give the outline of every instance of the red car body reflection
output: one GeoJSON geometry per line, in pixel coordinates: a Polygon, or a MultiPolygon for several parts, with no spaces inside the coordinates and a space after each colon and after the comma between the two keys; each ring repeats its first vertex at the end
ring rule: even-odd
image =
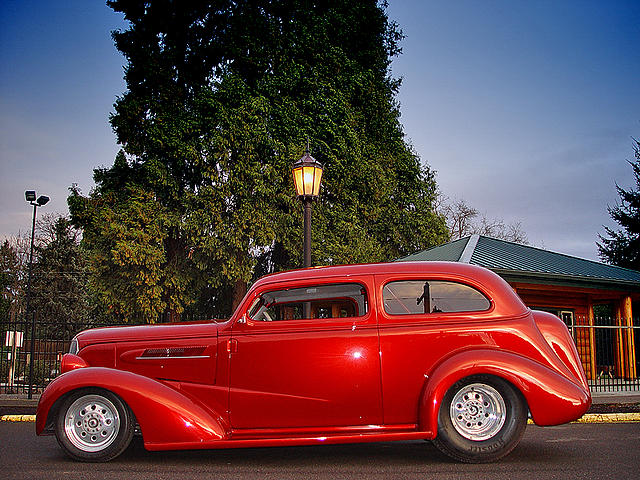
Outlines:
{"type": "Polygon", "coordinates": [[[439,439],[441,450],[462,461],[492,461],[508,453],[518,442],[527,410],[537,425],[556,425],[581,417],[592,403],[587,382],[571,337],[561,320],[549,314],[529,310],[503,279],[485,269],[464,264],[431,262],[394,263],[313,268],[268,275],[255,283],[231,318],[226,321],[104,328],[85,331],[76,336],[77,350],[64,356],[61,374],[43,392],[37,409],[37,434],[56,433],[67,453],[81,460],[108,460],[125,448],[109,420],[112,412],[118,425],[138,424],[148,450],[218,448],[359,442],[413,439],[439,439]],[[458,295],[463,306],[480,300],[478,311],[443,311],[449,285],[462,285],[466,290],[458,295]],[[107,413],[90,417],[80,405],[85,397],[107,413]],[[416,285],[423,285],[427,300],[402,294],[416,285]],[[315,318],[304,318],[302,313],[305,302],[315,318]],[[343,289],[353,293],[326,294],[343,289]]]}

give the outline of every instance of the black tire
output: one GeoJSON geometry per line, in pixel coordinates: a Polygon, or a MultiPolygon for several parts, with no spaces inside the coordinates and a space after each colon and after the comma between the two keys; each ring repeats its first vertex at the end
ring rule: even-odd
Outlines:
{"type": "Polygon", "coordinates": [[[438,415],[438,431],[433,443],[442,452],[453,459],[467,463],[486,463],[498,460],[511,452],[518,444],[525,430],[527,419],[527,406],[522,394],[509,383],[501,378],[487,375],[475,375],[463,379],[454,384],[445,394],[438,415]]]}
{"type": "Polygon", "coordinates": [[[128,447],[134,434],[135,424],[134,417],[127,405],[115,394],[106,390],[94,388],[87,388],[74,391],[64,398],[58,410],[55,425],[55,432],[58,442],[67,455],[76,460],[87,462],[105,462],[118,456],[128,447]]]}

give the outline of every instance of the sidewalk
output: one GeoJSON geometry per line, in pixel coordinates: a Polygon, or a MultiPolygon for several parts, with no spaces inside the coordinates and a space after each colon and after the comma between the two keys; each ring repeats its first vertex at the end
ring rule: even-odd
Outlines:
{"type": "Polygon", "coordinates": [[[617,392],[592,392],[593,405],[604,404],[617,404],[640,403],[640,391],[621,391],[617,392]]]}
{"type": "Polygon", "coordinates": [[[0,394],[0,416],[7,415],[31,415],[35,414],[40,395],[41,394],[34,394],[30,400],[27,394],[0,394]]]}

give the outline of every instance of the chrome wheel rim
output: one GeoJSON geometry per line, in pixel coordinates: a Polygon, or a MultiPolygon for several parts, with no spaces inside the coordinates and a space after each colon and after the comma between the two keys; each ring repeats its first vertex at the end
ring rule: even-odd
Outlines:
{"type": "Polygon", "coordinates": [[[478,441],[490,439],[500,431],[506,419],[506,409],[503,397],[496,389],[486,384],[475,383],[464,386],[454,396],[450,405],[450,417],[453,425],[458,433],[469,440],[478,441]]]}
{"type": "Polygon", "coordinates": [[[99,395],[86,395],[79,398],[67,409],[65,417],[65,433],[70,442],[79,449],[86,452],[95,452],[103,450],[113,443],[116,438],[120,428],[120,419],[116,406],[108,399],[99,395]]]}

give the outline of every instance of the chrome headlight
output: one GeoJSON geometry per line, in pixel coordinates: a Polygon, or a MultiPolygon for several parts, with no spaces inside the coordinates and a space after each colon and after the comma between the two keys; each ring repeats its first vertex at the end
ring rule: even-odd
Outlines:
{"type": "Polygon", "coordinates": [[[76,337],[74,337],[71,342],[69,350],[69,353],[72,354],[76,355],[78,352],[78,342],[76,337]]]}

